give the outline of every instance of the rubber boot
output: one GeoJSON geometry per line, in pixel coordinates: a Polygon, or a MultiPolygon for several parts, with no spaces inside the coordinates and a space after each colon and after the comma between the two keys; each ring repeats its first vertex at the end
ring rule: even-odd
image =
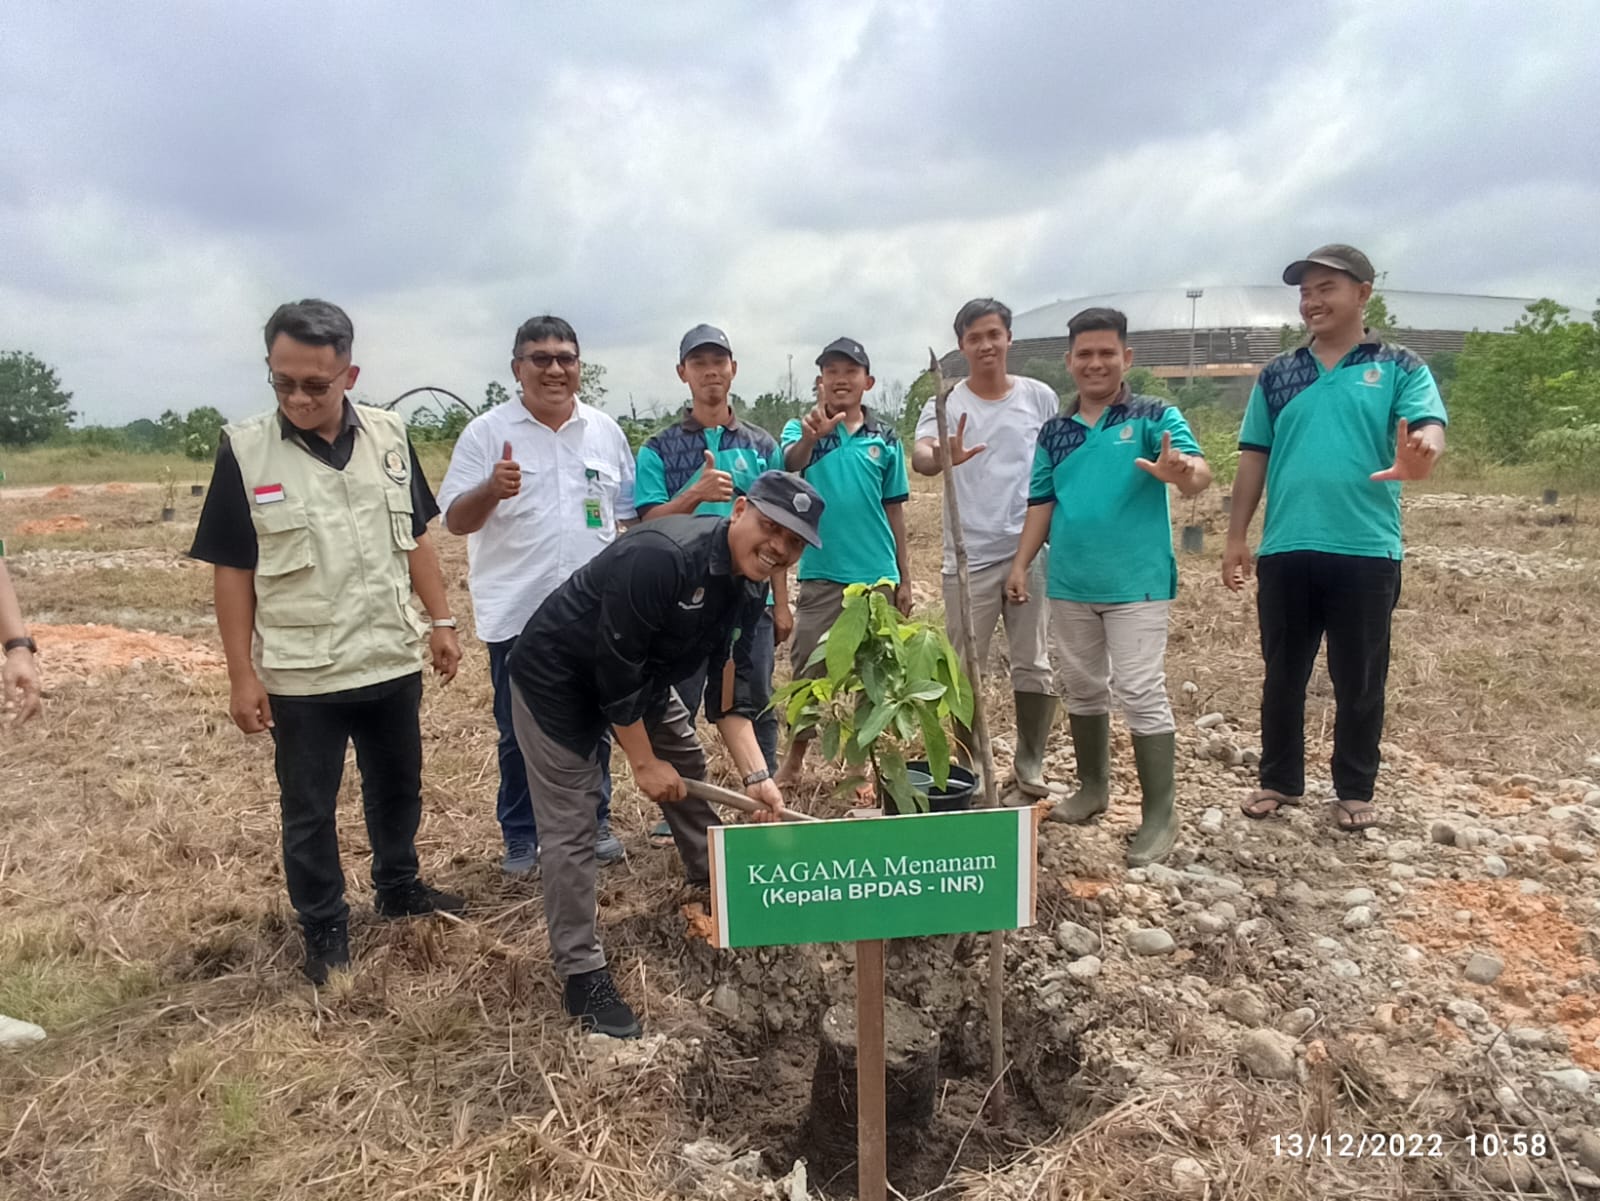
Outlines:
{"type": "Polygon", "coordinates": [[[1069,713],[1068,720],[1074,746],[1079,782],[1079,790],[1049,812],[1048,820],[1081,823],[1105,811],[1109,805],[1110,754],[1109,750],[1110,714],[1084,715],[1069,713]]]}
{"type": "Polygon", "coordinates": [[[1127,859],[1129,866],[1143,866],[1160,861],[1172,851],[1177,841],[1180,823],[1174,811],[1175,791],[1175,733],[1134,735],[1132,739],[1137,772],[1142,792],[1141,824],[1129,848],[1127,859]]]}
{"type": "Polygon", "coordinates": [[[1057,698],[1052,695],[1026,692],[1014,692],[1016,724],[1016,748],[1013,763],[1013,779],[1019,791],[1028,798],[1042,798],[1050,795],[1042,773],[1047,741],[1058,707],[1057,698]]]}

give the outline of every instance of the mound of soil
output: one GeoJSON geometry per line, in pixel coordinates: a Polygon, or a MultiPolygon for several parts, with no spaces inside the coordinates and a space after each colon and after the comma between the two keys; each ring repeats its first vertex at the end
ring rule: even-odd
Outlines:
{"type": "Polygon", "coordinates": [[[24,521],[17,526],[16,533],[20,536],[44,536],[56,534],[86,532],[91,528],[88,522],[82,515],[70,514],[57,517],[24,521]]]}
{"type": "Polygon", "coordinates": [[[64,680],[90,681],[128,670],[151,666],[165,667],[186,677],[199,673],[223,670],[225,663],[220,653],[199,642],[173,635],[127,630],[112,625],[37,625],[32,628],[49,681],[55,684],[64,680]]]}

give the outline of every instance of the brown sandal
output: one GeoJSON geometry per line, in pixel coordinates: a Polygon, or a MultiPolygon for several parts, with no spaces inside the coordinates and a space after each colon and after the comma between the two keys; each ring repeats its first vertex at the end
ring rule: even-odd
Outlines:
{"type": "Polygon", "coordinates": [[[1257,789],[1240,806],[1242,814],[1254,820],[1263,820],[1278,812],[1281,808],[1298,806],[1303,798],[1296,796],[1292,797],[1269,789],[1257,789]],[[1266,808],[1259,808],[1264,804],[1271,806],[1266,808]]]}
{"type": "Polygon", "coordinates": [[[1347,833],[1357,833],[1378,825],[1377,809],[1368,801],[1351,801],[1339,800],[1331,803],[1330,808],[1334,813],[1337,829],[1347,833]]]}

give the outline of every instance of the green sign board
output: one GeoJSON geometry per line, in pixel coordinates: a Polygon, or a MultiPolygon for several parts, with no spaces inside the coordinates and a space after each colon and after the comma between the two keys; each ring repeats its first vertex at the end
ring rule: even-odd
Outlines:
{"type": "Polygon", "coordinates": [[[839,942],[1011,929],[1033,924],[1035,903],[1035,808],[1025,807],[820,822],[740,825],[710,829],[713,909],[717,945],[727,947],[839,942]]]}

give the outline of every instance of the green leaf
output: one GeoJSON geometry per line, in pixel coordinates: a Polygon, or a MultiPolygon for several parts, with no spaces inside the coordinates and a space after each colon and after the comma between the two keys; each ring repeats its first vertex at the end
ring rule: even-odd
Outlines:
{"type": "Polygon", "coordinates": [[[822,753],[825,760],[832,761],[838,759],[841,739],[841,731],[838,723],[828,723],[823,732],[821,741],[822,745],[822,753]]]}
{"type": "Polygon", "coordinates": [[[949,689],[943,682],[935,681],[923,685],[905,694],[903,699],[912,701],[933,702],[944,698],[949,689]]]}
{"type": "Polygon", "coordinates": [[[895,701],[886,701],[873,707],[861,724],[856,735],[857,742],[864,746],[869,745],[879,737],[894,718],[899,706],[895,701]]]}
{"type": "Polygon", "coordinates": [[[942,789],[948,784],[950,753],[949,740],[937,715],[924,708],[919,710],[925,751],[936,786],[942,789]]]}
{"type": "Polygon", "coordinates": [[[948,698],[952,714],[962,725],[970,727],[973,718],[974,702],[972,687],[965,675],[958,673],[955,683],[956,691],[953,698],[948,698]]]}
{"type": "Polygon", "coordinates": [[[904,758],[894,751],[879,754],[878,763],[880,786],[880,802],[887,813],[905,814],[929,811],[927,798],[915,792],[911,786],[904,758]]]}
{"type": "Polygon", "coordinates": [[[837,680],[843,678],[851,669],[867,629],[867,607],[857,598],[854,603],[847,600],[844,610],[829,631],[826,655],[827,670],[829,677],[837,680]]]}
{"type": "Polygon", "coordinates": [[[902,704],[897,709],[894,719],[895,731],[902,742],[912,740],[916,733],[918,718],[916,713],[918,706],[902,704]]]}

